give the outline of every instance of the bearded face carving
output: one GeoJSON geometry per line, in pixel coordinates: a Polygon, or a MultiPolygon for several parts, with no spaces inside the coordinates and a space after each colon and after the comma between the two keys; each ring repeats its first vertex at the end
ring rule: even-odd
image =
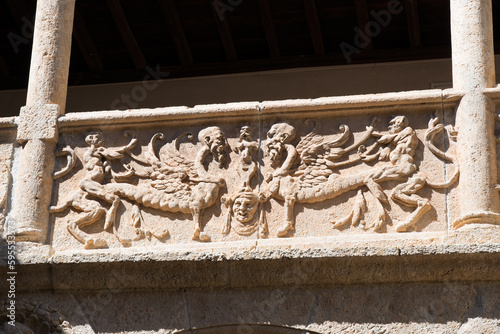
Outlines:
{"type": "Polygon", "coordinates": [[[266,145],[273,166],[277,165],[282,161],[284,153],[286,152],[285,145],[290,143],[295,137],[296,132],[294,127],[288,124],[284,123],[278,123],[273,125],[267,134],[268,141],[266,145]]]}
{"type": "Polygon", "coordinates": [[[225,137],[221,129],[216,126],[212,126],[214,127],[209,127],[199,132],[198,139],[205,144],[213,155],[215,161],[217,161],[221,165],[225,162],[226,158],[227,150],[227,142],[225,137]]]}

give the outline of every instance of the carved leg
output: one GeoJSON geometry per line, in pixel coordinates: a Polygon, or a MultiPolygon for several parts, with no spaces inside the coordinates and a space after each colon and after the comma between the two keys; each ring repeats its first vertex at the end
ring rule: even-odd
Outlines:
{"type": "Polygon", "coordinates": [[[286,237],[289,233],[294,231],[294,205],[296,201],[296,199],[294,195],[290,195],[285,198],[285,202],[286,220],[277,231],[277,236],[280,237],[286,237]]]}
{"type": "Polygon", "coordinates": [[[427,199],[423,199],[418,201],[418,205],[416,210],[410,215],[409,219],[405,222],[401,222],[397,224],[396,229],[397,232],[406,232],[407,228],[414,226],[425,213],[430,210],[431,206],[429,200],[427,199]]]}
{"type": "Polygon", "coordinates": [[[107,213],[105,221],[104,230],[108,229],[115,224],[117,210],[120,203],[120,199],[117,195],[112,195],[112,197],[110,196],[106,196],[107,198],[111,197],[112,201],[111,200],[112,204],[107,213]]]}
{"type": "Polygon", "coordinates": [[[74,221],[68,223],[67,228],[70,233],[79,241],[84,244],[84,249],[88,249],[103,248],[108,246],[105,240],[98,238],[96,239],[91,237],[87,234],[81,230],[81,227],[89,226],[95,223],[102,217],[104,213],[104,208],[93,205],[82,213],[80,218],[74,221]]]}
{"type": "Polygon", "coordinates": [[[200,210],[196,209],[192,210],[192,211],[195,228],[192,239],[193,240],[204,242],[210,242],[211,240],[210,236],[205,233],[202,231],[200,210]]]}
{"type": "Polygon", "coordinates": [[[332,222],[334,230],[340,228],[349,222],[350,222],[354,214],[354,210],[351,210],[348,215],[336,221],[334,221],[332,222]]]}
{"type": "Polygon", "coordinates": [[[370,177],[370,178],[365,179],[364,182],[367,187],[372,194],[381,202],[386,204],[388,203],[388,199],[384,192],[383,191],[380,185],[377,183],[370,177]]]}
{"type": "Polygon", "coordinates": [[[57,206],[53,206],[49,207],[49,213],[60,213],[66,210],[67,208],[74,207],[78,210],[83,211],[87,211],[88,206],[93,204],[89,204],[89,200],[85,198],[86,193],[81,190],[77,190],[70,193],[69,195],[63,203],[57,206]]]}
{"type": "Polygon", "coordinates": [[[115,194],[104,186],[97,182],[88,180],[84,180],[80,182],[80,187],[84,192],[102,199],[111,204],[111,206],[106,215],[104,229],[105,230],[109,229],[114,224],[116,216],[116,212],[120,203],[120,197],[115,194]]]}
{"type": "Polygon", "coordinates": [[[341,227],[350,221],[351,221],[351,225],[356,225],[360,221],[362,216],[366,210],[366,202],[362,190],[358,190],[353,208],[347,216],[342,218],[336,222],[332,222],[333,228],[337,229],[341,227]]]}
{"type": "Polygon", "coordinates": [[[71,200],[67,200],[65,203],[61,204],[58,206],[51,206],[49,209],[49,213],[60,213],[66,210],[71,204],[71,200]]]}
{"type": "Polygon", "coordinates": [[[387,215],[384,207],[383,206],[381,201],[377,198],[377,200],[375,201],[377,208],[377,217],[373,223],[371,225],[375,231],[379,230],[385,223],[386,217],[387,215]]]}
{"type": "Polygon", "coordinates": [[[375,196],[376,200],[375,202],[377,207],[377,217],[371,225],[366,228],[373,227],[375,231],[381,228],[385,224],[386,216],[386,211],[382,204],[388,204],[388,199],[384,192],[379,184],[374,181],[372,177],[369,177],[364,180],[364,182],[370,192],[375,196]]]}
{"type": "Polygon", "coordinates": [[[137,236],[131,241],[136,241],[140,240],[145,237],[150,241],[152,236],[158,239],[162,239],[168,237],[169,233],[168,229],[164,228],[159,231],[157,230],[150,230],[146,225],[142,216],[139,206],[135,203],[132,208],[132,219],[136,234],[137,236]]]}
{"type": "Polygon", "coordinates": [[[404,205],[417,208],[415,210],[405,222],[401,222],[397,224],[396,229],[397,232],[405,232],[410,227],[415,225],[419,220],[431,207],[429,200],[416,195],[416,192],[426,185],[425,176],[417,174],[409,179],[406,183],[397,186],[391,195],[394,200],[404,205]]]}

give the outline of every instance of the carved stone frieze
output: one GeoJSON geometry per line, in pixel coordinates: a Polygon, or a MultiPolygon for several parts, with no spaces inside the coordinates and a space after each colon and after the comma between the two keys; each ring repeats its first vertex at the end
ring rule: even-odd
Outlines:
{"type": "Polygon", "coordinates": [[[286,122],[278,121],[270,123],[264,138],[253,139],[258,131],[247,124],[201,127],[196,132],[166,131],[126,130],[123,134],[94,131],[83,133],[62,135],[59,166],[54,174],[59,194],[57,201],[50,209],[55,218],[55,242],[64,250],[68,233],[87,249],[153,243],[200,242],[315,235],[315,224],[323,220],[322,212],[329,211],[329,233],[347,232],[352,228],[374,232],[388,232],[389,223],[395,233],[416,230],[421,220],[434,207],[429,195],[433,189],[451,188],[457,180],[459,168],[453,152],[456,133],[451,126],[445,128],[437,118],[430,118],[426,127],[414,128],[406,116],[396,116],[388,121],[387,130],[383,130],[382,123],[372,116],[364,130],[357,122],[352,128],[348,123],[340,125],[340,132],[330,131],[318,121],[286,122]],[[306,210],[315,212],[306,221],[299,215],[306,210]],[[440,170],[436,175],[428,175],[428,171],[440,170]],[[442,174],[445,167],[453,172],[442,174]],[[302,130],[312,126],[312,131],[302,130]],[[296,229],[302,230],[297,236],[296,229]]]}
{"type": "MultiPolygon", "coordinates": [[[[369,192],[372,196],[376,214],[375,218],[370,224],[363,224],[364,229],[380,230],[385,226],[388,214],[384,206],[390,203],[380,184],[390,181],[396,181],[390,196],[393,201],[406,206],[415,208],[408,218],[396,224],[396,232],[404,232],[417,223],[420,218],[430,207],[430,201],[415,194],[426,185],[435,188],[447,188],[457,181],[459,170],[456,159],[437,148],[433,142],[436,135],[444,130],[443,124],[438,124],[438,119],[431,119],[425,133],[424,146],[439,159],[455,164],[455,170],[450,178],[443,183],[434,183],[423,173],[418,170],[414,157],[419,141],[416,133],[405,116],[397,116],[390,121],[387,132],[375,131],[373,125],[368,126],[359,139],[347,144],[351,136],[350,128],[346,125],[340,126],[341,134],[332,141],[325,140],[313,130],[295,146],[291,144],[295,134],[295,129],[287,123],[274,124],[268,132],[267,151],[274,171],[266,174],[263,193],[264,199],[275,198],[284,202],[283,221],[277,231],[277,237],[291,236],[295,228],[295,216],[294,209],[295,203],[317,203],[336,198],[352,190],[358,190],[352,209],[348,211],[346,216],[332,222],[334,228],[340,228],[349,223],[353,225],[358,224],[367,209],[365,193],[369,192]],[[356,164],[362,166],[359,171],[341,174],[340,171],[356,164]]],[[[457,135],[452,127],[446,130],[450,142],[454,142],[457,135]]]]}

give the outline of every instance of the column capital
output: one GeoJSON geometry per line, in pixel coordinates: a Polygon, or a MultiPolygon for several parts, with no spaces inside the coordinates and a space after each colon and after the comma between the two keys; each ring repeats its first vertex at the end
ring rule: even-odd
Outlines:
{"type": "Polygon", "coordinates": [[[55,104],[37,104],[22,107],[21,109],[17,134],[17,141],[21,143],[35,139],[46,140],[56,142],[57,140],[57,120],[59,113],[59,105],[55,104]]]}

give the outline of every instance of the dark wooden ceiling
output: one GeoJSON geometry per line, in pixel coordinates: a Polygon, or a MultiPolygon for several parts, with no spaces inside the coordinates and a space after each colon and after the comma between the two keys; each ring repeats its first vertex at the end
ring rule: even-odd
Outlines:
{"type": "MultiPolygon", "coordinates": [[[[372,13],[387,9],[389,0],[77,0],[70,72],[70,85],[80,85],[141,80],[148,72],[148,68],[161,69],[165,78],[186,77],[302,67],[425,59],[450,57],[449,0],[402,0],[401,5],[405,9],[399,14],[391,15],[390,23],[373,36],[371,42],[352,55],[351,63],[347,61],[340,47],[342,42],[354,45],[355,27],[363,27],[374,18],[372,13]]],[[[31,49],[31,24],[34,20],[35,0],[0,0],[0,44],[0,89],[26,88],[27,84],[31,49]]],[[[494,16],[500,18],[500,0],[495,0],[494,16]]]]}

